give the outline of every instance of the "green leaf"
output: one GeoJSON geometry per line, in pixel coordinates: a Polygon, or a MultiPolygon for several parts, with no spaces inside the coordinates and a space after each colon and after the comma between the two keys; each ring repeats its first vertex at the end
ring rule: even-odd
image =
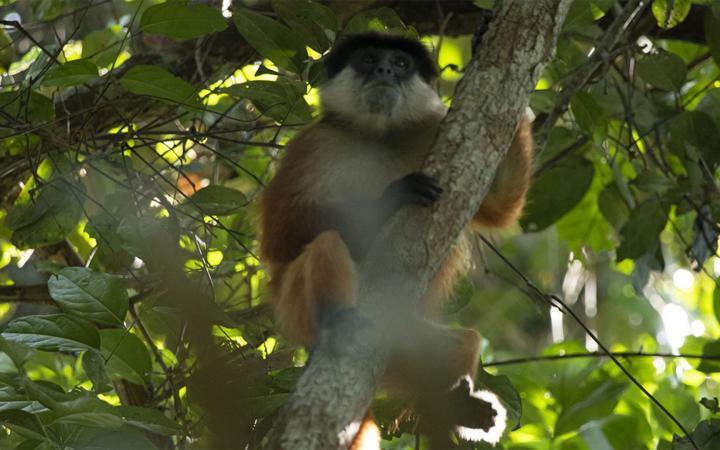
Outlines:
{"type": "Polygon", "coordinates": [[[712,14],[705,14],[704,28],[706,43],[710,49],[710,53],[716,65],[720,65],[720,18],[712,14]]]}
{"type": "Polygon", "coordinates": [[[25,362],[31,358],[35,351],[30,347],[20,343],[9,341],[0,336],[0,352],[4,353],[12,360],[16,368],[20,369],[24,366],[25,362]]]}
{"type": "Polygon", "coordinates": [[[105,329],[100,331],[101,343],[101,350],[103,357],[107,360],[106,369],[109,375],[114,379],[126,379],[137,384],[144,384],[152,368],[152,364],[150,356],[147,349],[141,340],[135,335],[125,330],[113,329],[105,329]]]}
{"type": "Polygon", "coordinates": [[[520,222],[525,231],[538,231],[546,228],[554,223],[572,209],[582,200],[593,181],[594,171],[593,163],[580,156],[572,155],[563,159],[556,165],[544,172],[533,184],[528,197],[528,203],[520,222]]]}
{"type": "Polygon", "coordinates": [[[673,119],[671,126],[671,141],[674,151],[681,157],[694,161],[698,161],[701,156],[708,165],[712,166],[720,161],[720,131],[710,115],[700,111],[685,111],[673,119]]]}
{"type": "Polygon", "coordinates": [[[294,31],[303,38],[306,45],[321,53],[329,49],[331,42],[334,38],[338,29],[337,21],[334,14],[331,9],[326,6],[311,0],[272,0],[273,8],[276,12],[290,27],[294,31]]]}
{"type": "Polygon", "coordinates": [[[46,86],[56,86],[61,87],[76,86],[92,80],[98,78],[98,68],[94,63],[86,59],[78,59],[56,66],[49,70],[43,79],[42,84],[46,86]]]}
{"type": "Polygon", "coordinates": [[[27,121],[34,124],[38,124],[51,121],[55,118],[55,110],[54,105],[51,99],[35,92],[31,92],[28,96],[26,91],[24,92],[11,91],[0,93],[0,108],[4,113],[0,118],[0,126],[4,126],[10,128],[16,127],[16,121],[7,118],[9,116],[22,122],[27,121]]]}
{"type": "Polygon", "coordinates": [[[105,368],[105,360],[99,352],[93,350],[84,351],[82,358],[82,367],[86,374],[93,384],[93,390],[98,393],[105,392],[111,389],[111,380],[105,368]]]}
{"type": "Polygon", "coordinates": [[[591,94],[584,92],[580,92],[571,99],[570,104],[571,109],[579,127],[587,134],[592,135],[595,133],[604,132],[606,125],[606,120],[602,108],[597,102],[591,94]]]}
{"type": "Polygon", "coordinates": [[[89,348],[99,348],[100,342],[97,330],[90,322],[80,318],[63,314],[39,316],[27,316],[15,319],[7,325],[2,335],[7,340],[24,344],[36,349],[51,351],[83,351],[89,348]]]}
{"type": "Polygon", "coordinates": [[[616,182],[610,182],[600,193],[598,197],[598,206],[606,219],[618,231],[627,220],[630,214],[630,209],[627,205],[624,198],[620,192],[616,182]]]}
{"type": "Polygon", "coordinates": [[[660,233],[664,228],[667,221],[667,208],[662,205],[655,199],[649,199],[635,207],[631,212],[630,217],[620,231],[621,243],[617,250],[617,261],[629,258],[634,259],[642,256],[654,247],[654,245],[660,233]]]}
{"type": "MultiPolygon", "coordinates": [[[[669,379],[665,379],[660,383],[658,388],[653,394],[659,402],[672,412],[673,416],[688,429],[692,429],[692,426],[698,422],[700,418],[700,407],[698,402],[690,392],[680,384],[674,383],[669,379]]],[[[663,412],[656,408],[652,408],[651,413],[658,422],[661,428],[670,433],[677,432],[677,427],[663,412]]]]}
{"type": "MultiPolygon", "coordinates": [[[[701,360],[700,364],[697,366],[697,370],[706,373],[715,373],[720,372],[720,361],[714,360],[701,360]]],[[[715,341],[713,342],[709,342],[704,345],[702,351],[702,355],[716,357],[714,358],[720,357],[720,341],[715,341]]]]}
{"type": "Polygon", "coordinates": [[[183,206],[196,208],[206,215],[229,215],[237,212],[248,204],[248,200],[242,192],[225,186],[217,185],[209,185],[195,193],[183,206]]]}
{"type": "Polygon", "coordinates": [[[119,82],[124,88],[133,93],[157,98],[168,103],[181,105],[193,108],[200,108],[202,107],[198,98],[192,85],[181,79],[174,76],[167,71],[159,67],[150,65],[137,65],[129,70],[119,82]]]}
{"type": "Polygon", "coordinates": [[[717,450],[720,446],[720,420],[716,419],[702,420],[691,433],[695,446],[691,443],[689,439],[677,437],[673,442],[672,450],[700,450],[717,450]]]}
{"type": "Polygon", "coordinates": [[[123,405],[115,408],[123,417],[127,424],[155,433],[168,436],[177,435],[182,433],[182,427],[170,419],[157,409],[123,405]]]}
{"type": "Polygon", "coordinates": [[[97,65],[103,67],[112,65],[120,54],[122,49],[126,48],[129,42],[123,41],[124,33],[120,32],[120,26],[107,29],[92,31],[85,36],[82,43],[82,58],[91,61],[97,65]]]}
{"type": "Polygon", "coordinates": [[[303,97],[305,86],[285,80],[280,79],[276,81],[268,81],[262,80],[252,81],[232,86],[226,89],[227,92],[236,97],[249,99],[264,114],[281,123],[306,123],[312,120],[311,110],[303,97]]]}
{"type": "Polygon", "coordinates": [[[83,213],[81,204],[85,190],[83,184],[59,178],[55,178],[50,182],[44,184],[37,190],[39,191],[34,199],[26,198],[19,198],[8,213],[5,224],[6,227],[13,231],[12,242],[17,246],[23,248],[34,248],[56,243],[62,240],[75,229],[83,213]]]}
{"type": "MultiPolygon", "coordinates": [[[[45,442],[49,441],[37,417],[24,411],[14,410],[0,412],[0,424],[1,424],[19,435],[31,439],[36,439],[45,442]]],[[[53,448],[57,448],[60,446],[58,445],[53,448]]]]}
{"type": "Polygon", "coordinates": [[[84,267],[68,267],[63,269],[56,275],[51,277],[48,282],[50,294],[63,310],[77,315],[101,324],[112,325],[122,325],[128,309],[128,295],[122,283],[115,277],[107,274],[96,272],[84,267]]]}
{"type": "Polygon", "coordinates": [[[715,317],[717,322],[720,323],[720,285],[715,285],[713,296],[713,308],[715,317]]]}
{"type": "Polygon", "coordinates": [[[181,40],[196,38],[208,34],[221,31],[227,28],[227,24],[220,11],[209,6],[195,3],[188,6],[184,1],[171,1],[149,7],[143,14],[140,23],[141,30],[146,33],[166,36],[181,40]]]}
{"type": "Polygon", "coordinates": [[[0,412],[12,410],[22,410],[31,409],[29,408],[33,403],[33,401],[28,399],[28,396],[24,393],[11,386],[0,387],[0,412]]]}
{"type": "Polygon", "coordinates": [[[381,7],[360,12],[354,15],[346,24],[343,30],[343,34],[372,31],[390,32],[404,34],[413,34],[408,32],[408,29],[396,11],[388,7],[381,7]]]}
{"type": "Polygon", "coordinates": [[[689,13],[691,8],[691,0],[653,0],[652,7],[652,12],[656,20],[659,27],[665,29],[669,29],[674,27],[683,22],[689,13]]]}
{"type": "Polygon", "coordinates": [[[592,420],[604,417],[611,413],[623,393],[628,385],[624,383],[618,383],[611,380],[607,380],[601,384],[587,396],[583,398],[579,401],[563,409],[558,418],[555,428],[555,435],[558,436],[576,430],[586,423],[592,420]]]}
{"type": "Polygon", "coordinates": [[[308,58],[307,52],[300,37],[288,27],[270,18],[250,11],[245,8],[234,12],[233,19],[237,29],[252,47],[262,56],[270,60],[279,67],[295,73],[301,73],[308,58]]]}
{"type": "Polygon", "coordinates": [[[678,56],[672,53],[665,51],[660,51],[659,53],[645,56],[637,62],[637,73],[643,80],[660,89],[668,91],[676,91],[680,89],[686,81],[687,75],[687,68],[683,60],[678,56]]]}
{"type": "Polygon", "coordinates": [[[95,412],[82,412],[66,414],[57,418],[54,422],[59,423],[76,425],[113,430],[119,429],[124,424],[121,418],[111,413],[93,411],[95,412]]]}

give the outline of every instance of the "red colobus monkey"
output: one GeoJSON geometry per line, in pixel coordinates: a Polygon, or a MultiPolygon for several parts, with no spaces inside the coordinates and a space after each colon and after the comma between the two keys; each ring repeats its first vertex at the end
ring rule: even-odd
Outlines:
{"type": "MultiPolygon", "coordinates": [[[[261,226],[261,257],[270,274],[269,294],[280,329],[290,339],[311,347],[322,311],[353,306],[356,300],[356,270],[381,227],[394,212],[406,204],[429,206],[443,193],[435,179],[418,171],[430,151],[446,109],[431,85],[438,72],[427,50],[420,42],[403,37],[373,33],[347,35],[325,58],[328,79],[320,90],[322,118],[292,139],[274,177],[263,192],[260,202],[261,226]]],[[[517,219],[523,207],[530,179],[532,156],[532,140],[529,122],[524,117],[519,125],[508,153],[498,170],[490,191],[474,216],[472,226],[507,227],[517,219]]],[[[458,240],[419,305],[421,312],[430,313],[452,292],[457,276],[469,267],[469,228],[458,240]]],[[[479,353],[479,335],[472,329],[447,329],[456,336],[457,348],[451,348],[442,370],[448,370],[448,380],[474,379],[479,353]]],[[[498,441],[503,429],[494,435],[478,430],[459,428],[461,438],[498,441]]]]}

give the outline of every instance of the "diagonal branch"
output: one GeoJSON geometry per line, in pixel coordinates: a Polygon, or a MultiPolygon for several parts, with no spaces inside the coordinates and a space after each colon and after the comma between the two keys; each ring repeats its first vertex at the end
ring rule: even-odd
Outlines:
{"type": "Polygon", "coordinates": [[[446,192],[432,209],[407,208],[397,214],[385,228],[371,249],[360,275],[360,290],[357,310],[341,311],[322,325],[318,344],[293,396],[282,411],[269,447],[291,449],[318,449],[347,448],[372,399],[385,365],[386,341],[399,338],[416,311],[416,304],[454,242],[479,206],[507,149],[534,86],[544,65],[552,56],[559,31],[570,4],[570,0],[538,0],[534,2],[504,0],[496,2],[495,18],[485,37],[482,48],[467,68],[465,77],[458,86],[452,108],[442,125],[431,157],[423,170],[438,178],[446,192]]]}

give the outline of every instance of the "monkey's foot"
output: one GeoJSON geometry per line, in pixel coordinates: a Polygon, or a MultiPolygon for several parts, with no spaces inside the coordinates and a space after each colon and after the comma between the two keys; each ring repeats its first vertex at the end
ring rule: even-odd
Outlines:
{"type": "Polygon", "coordinates": [[[450,392],[457,402],[462,412],[459,417],[455,429],[461,439],[474,442],[483,441],[494,444],[499,441],[506,427],[507,412],[496,395],[490,391],[484,390],[474,391],[473,381],[468,375],[460,379],[450,392]]]}

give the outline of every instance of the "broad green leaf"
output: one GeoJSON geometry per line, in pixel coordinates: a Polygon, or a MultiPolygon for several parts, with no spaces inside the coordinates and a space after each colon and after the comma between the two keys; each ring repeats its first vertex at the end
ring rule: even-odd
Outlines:
{"type": "Polygon", "coordinates": [[[346,24],[342,34],[371,31],[389,32],[403,34],[411,34],[396,11],[388,7],[381,7],[360,12],[354,15],[346,24]]]}
{"type": "Polygon", "coordinates": [[[676,91],[680,89],[686,81],[687,75],[687,69],[683,60],[678,56],[672,53],[665,51],[660,51],[659,53],[645,56],[637,62],[637,73],[643,80],[660,89],[668,91],[676,91]]]}
{"type": "Polygon", "coordinates": [[[201,108],[200,102],[192,85],[157,66],[147,65],[137,65],[129,70],[119,82],[124,88],[133,93],[157,98],[166,102],[194,108],[201,108]]]}
{"type": "Polygon", "coordinates": [[[286,26],[268,17],[250,11],[246,9],[234,11],[233,20],[238,30],[251,46],[262,56],[270,60],[279,67],[295,73],[301,73],[308,58],[307,52],[303,44],[303,40],[298,37],[296,33],[286,26]]]}
{"type": "Polygon", "coordinates": [[[98,323],[108,325],[122,325],[128,309],[128,295],[122,283],[118,278],[110,275],[93,271],[87,268],[79,267],[67,267],[48,280],[48,287],[51,295],[64,311],[75,314],[98,323]]]}
{"type": "Polygon", "coordinates": [[[638,205],[632,210],[629,218],[620,231],[620,235],[621,243],[617,250],[617,261],[629,258],[635,259],[640,257],[653,248],[656,241],[660,233],[664,228],[667,221],[667,208],[662,205],[655,199],[650,199],[638,205]]]}
{"type": "Polygon", "coordinates": [[[713,308],[715,317],[717,322],[720,323],[720,285],[716,285],[713,294],[713,308]]]}
{"type": "Polygon", "coordinates": [[[610,182],[600,193],[598,197],[598,205],[606,220],[618,231],[627,220],[630,214],[630,209],[627,204],[618,187],[616,182],[610,182]]]}
{"type": "Polygon", "coordinates": [[[29,409],[33,402],[25,393],[18,391],[14,386],[2,386],[0,389],[0,412],[11,410],[24,410],[29,409]]]}
{"type": "Polygon", "coordinates": [[[141,340],[135,335],[125,330],[115,329],[104,329],[100,331],[101,343],[101,351],[103,356],[107,361],[106,369],[109,375],[114,379],[124,378],[137,384],[144,384],[152,368],[151,359],[147,349],[141,340]]]}
{"type": "MultiPolygon", "coordinates": [[[[34,439],[45,442],[49,441],[37,417],[24,411],[14,410],[0,412],[0,424],[9,429],[13,432],[30,439],[34,439]]],[[[56,443],[56,449],[60,445],[56,443]]]]}
{"type": "Polygon", "coordinates": [[[111,389],[111,380],[109,377],[105,368],[105,360],[99,352],[93,350],[84,351],[82,358],[82,367],[86,374],[93,384],[93,390],[96,392],[105,392],[111,389]]]}
{"type": "Polygon", "coordinates": [[[563,159],[556,165],[544,172],[533,184],[529,193],[527,206],[520,222],[523,228],[528,231],[538,231],[546,228],[554,223],[572,209],[582,200],[593,181],[594,171],[593,163],[580,156],[572,155],[563,159]]]}
{"type": "Polygon", "coordinates": [[[22,122],[27,121],[34,124],[38,124],[51,121],[55,118],[55,108],[52,100],[35,92],[31,92],[28,96],[27,92],[10,91],[0,93],[0,108],[4,113],[0,118],[0,126],[12,128],[16,125],[15,120],[22,122]]]}
{"type": "Polygon", "coordinates": [[[331,42],[334,38],[338,28],[337,21],[334,14],[330,8],[314,1],[306,0],[273,0],[273,7],[276,12],[290,27],[294,31],[303,38],[306,44],[318,52],[322,53],[329,49],[331,42]]]}
{"type": "Polygon", "coordinates": [[[169,436],[174,435],[182,434],[182,427],[170,419],[160,411],[156,409],[131,406],[123,406],[115,408],[122,416],[127,424],[155,433],[169,436]]]}
{"type": "MultiPolygon", "coordinates": [[[[701,360],[700,364],[697,366],[697,370],[706,373],[715,373],[720,372],[720,361],[714,360],[701,360]]],[[[715,341],[713,342],[709,342],[704,345],[702,351],[703,355],[715,357],[715,358],[720,357],[720,341],[715,341]]]]}
{"type": "Polygon", "coordinates": [[[235,85],[226,89],[227,92],[236,97],[249,99],[264,114],[281,123],[306,123],[312,120],[311,110],[303,97],[304,93],[304,86],[284,80],[271,81],[257,80],[235,85]]]}
{"type": "Polygon", "coordinates": [[[641,172],[636,178],[632,180],[632,184],[644,192],[651,194],[659,194],[664,192],[671,188],[675,185],[674,182],[662,174],[653,170],[649,169],[641,172]]]}
{"type": "Polygon", "coordinates": [[[717,450],[720,446],[720,419],[711,419],[701,421],[691,433],[695,446],[686,438],[677,438],[673,443],[672,449],[675,450],[703,450],[717,450]]]}
{"type": "Polygon", "coordinates": [[[96,412],[81,412],[62,415],[55,420],[55,423],[59,423],[76,425],[113,430],[119,429],[123,424],[123,420],[116,415],[110,413],[94,411],[96,412]]]}
{"type": "Polygon", "coordinates": [[[600,133],[604,132],[606,125],[606,120],[604,116],[603,110],[591,94],[584,92],[580,92],[571,99],[570,104],[571,109],[579,127],[586,133],[592,136],[596,133],[600,133]]]}
{"type": "Polygon", "coordinates": [[[668,29],[676,26],[685,20],[690,11],[691,5],[691,0],[653,0],[652,7],[652,12],[660,28],[668,29]]]}
{"type": "Polygon", "coordinates": [[[594,177],[591,185],[582,199],[576,206],[555,223],[558,235],[567,245],[569,249],[577,254],[582,254],[584,248],[589,247],[598,252],[612,250],[614,246],[612,229],[600,210],[598,198],[602,187],[602,177],[598,175],[594,177]]]}
{"type": "Polygon", "coordinates": [[[0,29],[0,73],[6,72],[14,60],[15,54],[13,44],[12,46],[13,41],[8,34],[5,29],[0,29]]]}
{"type": "MultiPolygon", "coordinates": [[[[653,393],[657,400],[667,408],[679,422],[683,424],[687,429],[691,429],[700,420],[700,406],[697,399],[686,389],[680,384],[674,383],[669,379],[665,379],[659,385],[656,391],[653,393]]],[[[672,433],[677,432],[677,427],[663,412],[656,408],[652,408],[651,413],[665,431],[672,433]]]]}
{"type": "Polygon", "coordinates": [[[92,80],[98,78],[98,68],[94,63],[86,59],[79,59],[70,61],[55,67],[48,71],[41,83],[47,86],[56,86],[61,87],[76,86],[92,80]]]}
{"type": "Polygon", "coordinates": [[[181,40],[195,38],[212,33],[222,31],[228,26],[219,9],[198,3],[188,4],[183,1],[170,1],[149,7],[143,14],[140,23],[141,30],[146,33],[163,35],[181,40]]]}
{"type": "Polygon", "coordinates": [[[671,126],[671,142],[673,146],[673,151],[683,158],[697,161],[702,157],[706,164],[712,167],[720,161],[720,131],[717,125],[709,115],[703,112],[697,111],[685,111],[673,119],[671,126]]]}
{"type": "Polygon", "coordinates": [[[122,49],[125,49],[128,45],[128,40],[123,41],[124,35],[119,26],[110,28],[92,31],[85,36],[82,43],[82,51],[81,55],[83,59],[87,59],[101,67],[111,66],[116,60],[120,54],[122,49]]]}
{"type": "Polygon", "coordinates": [[[119,430],[99,430],[94,434],[83,440],[76,448],[84,450],[156,450],[159,448],[152,443],[144,432],[136,429],[127,425],[123,425],[119,430]]]}
{"type": "Polygon", "coordinates": [[[705,14],[704,28],[706,43],[710,50],[711,55],[716,65],[720,65],[720,17],[710,14],[705,14]]]}
{"type": "Polygon", "coordinates": [[[244,194],[239,191],[225,186],[217,185],[210,185],[195,193],[183,206],[195,208],[208,215],[227,215],[235,213],[247,205],[248,201],[244,194]]]}
{"type": "Polygon", "coordinates": [[[20,343],[9,341],[0,336],[0,351],[8,356],[13,362],[17,369],[21,369],[26,361],[32,357],[35,352],[34,349],[26,345],[20,343]]]}
{"type": "Polygon", "coordinates": [[[90,322],[80,318],[63,314],[39,316],[26,316],[15,319],[7,325],[2,335],[7,340],[24,344],[37,349],[51,351],[82,351],[92,348],[99,348],[100,341],[97,329],[90,322]]]}
{"type": "Polygon", "coordinates": [[[83,212],[81,203],[84,199],[85,191],[83,184],[59,178],[55,178],[49,182],[42,185],[34,199],[20,198],[9,211],[6,219],[5,226],[13,231],[12,242],[17,246],[23,248],[33,248],[56,243],[62,240],[77,226],[83,212]]]}
{"type": "Polygon", "coordinates": [[[618,383],[612,380],[608,380],[600,384],[592,393],[581,400],[563,409],[558,418],[555,428],[555,435],[558,436],[576,430],[589,421],[607,416],[615,407],[620,397],[627,387],[627,383],[618,383]]]}
{"type": "Polygon", "coordinates": [[[507,376],[503,375],[493,375],[481,369],[478,374],[475,389],[486,389],[497,395],[507,412],[507,429],[512,429],[520,423],[520,419],[522,415],[522,403],[519,394],[507,376]]]}

